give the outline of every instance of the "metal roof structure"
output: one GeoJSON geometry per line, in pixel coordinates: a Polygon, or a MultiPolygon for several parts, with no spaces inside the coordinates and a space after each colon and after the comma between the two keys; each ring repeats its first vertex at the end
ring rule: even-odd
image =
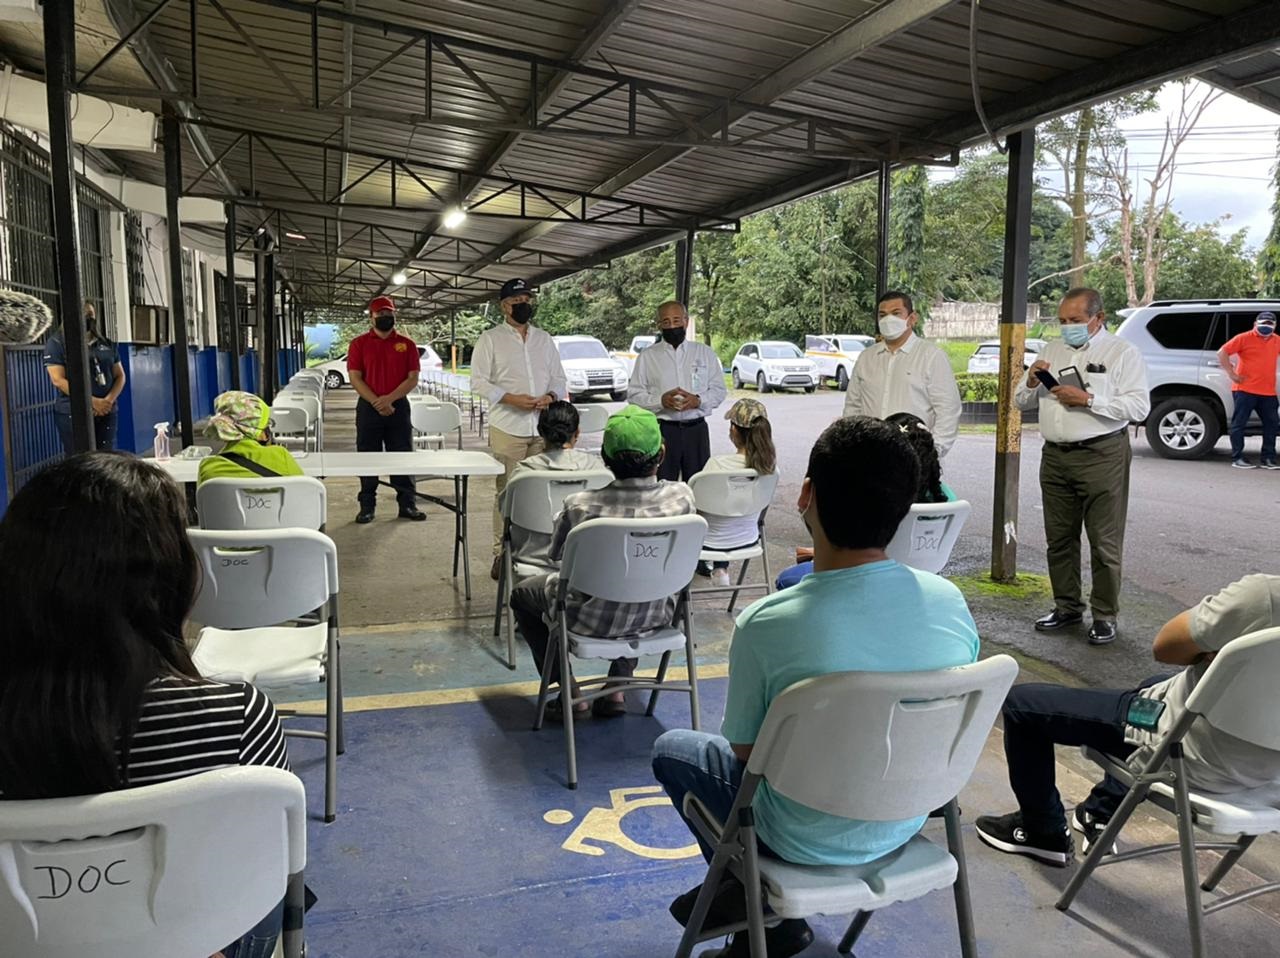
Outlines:
{"type": "MultiPolygon", "coordinates": [[[[183,192],[237,204],[240,245],[251,246],[258,227],[270,229],[293,287],[304,303],[362,305],[403,271],[409,279],[396,293],[425,314],[489,298],[503,280],[518,274],[539,283],[701,230],[733,229],[744,215],[873,174],[886,164],[954,162],[960,148],[987,139],[974,92],[997,135],[1114,94],[1194,73],[1274,110],[1280,105],[1280,3],[1243,0],[794,0],[136,0],[87,0],[77,5],[77,89],[109,100],[178,114],[184,129],[183,192]],[[461,207],[468,215],[458,224],[447,215],[461,207]]],[[[20,69],[42,72],[40,30],[0,23],[0,46],[20,69]]],[[[111,153],[126,173],[154,183],[165,181],[161,153],[111,153]]]]}

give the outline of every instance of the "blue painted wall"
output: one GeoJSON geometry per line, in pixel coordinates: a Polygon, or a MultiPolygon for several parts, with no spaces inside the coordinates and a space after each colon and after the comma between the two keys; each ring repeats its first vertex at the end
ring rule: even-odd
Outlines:
{"type": "Polygon", "coordinates": [[[257,358],[256,351],[251,349],[240,357],[241,375],[241,390],[255,393],[259,392],[257,384],[257,358]]]}
{"type": "Polygon", "coordinates": [[[136,453],[143,453],[152,448],[155,423],[165,421],[172,423],[176,421],[176,389],[174,384],[173,349],[169,346],[148,346],[121,343],[119,347],[121,361],[127,377],[127,386],[119,401],[118,447],[136,453]]]}
{"type": "Polygon", "coordinates": [[[228,390],[231,388],[231,375],[232,361],[230,353],[223,351],[218,351],[216,358],[217,380],[217,391],[219,394],[228,390]]]}

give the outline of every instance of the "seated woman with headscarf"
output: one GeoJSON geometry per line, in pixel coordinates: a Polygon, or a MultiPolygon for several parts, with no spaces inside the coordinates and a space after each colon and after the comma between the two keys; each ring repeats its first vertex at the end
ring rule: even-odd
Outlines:
{"type": "Polygon", "coordinates": [[[205,434],[223,440],[225,446],[217,453],[200,461],[197,483],[214,478],[240,478],[300,476],[304,473],[288,449],[273,443],[270,428],[270,407],[257,395],[241,391],[227,391],[215,398],[215,411],[205,430],[205,434]]]}

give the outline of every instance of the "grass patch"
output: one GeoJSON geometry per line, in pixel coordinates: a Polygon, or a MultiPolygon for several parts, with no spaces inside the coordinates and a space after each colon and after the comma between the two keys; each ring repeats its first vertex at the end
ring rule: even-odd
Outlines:
{"type": "Polygon", "coordinates": [[[1024,573],[1017,575],[1013,583],[999,583],[992,580],[988,573],[948,576],[967,598],[995,598],[1017,600],[1052,598],[1052,589],[1047,575],[1024,573]]]}
{"type": "Polygon", "coordinates": [[[937,339],[932,341],[947,354],[953,373],[958,374],[967,372],[968,362],[981,340],[947,340],[937,339]]]}

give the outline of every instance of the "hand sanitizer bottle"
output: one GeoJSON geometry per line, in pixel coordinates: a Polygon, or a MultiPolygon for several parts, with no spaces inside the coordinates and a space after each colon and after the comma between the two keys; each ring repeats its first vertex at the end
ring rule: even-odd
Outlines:
{"type": "Polygon", "coordinates": [[[170,451],[170,442],[168,432],[169,425],[168,421],[155,424],[156,435],[154,441],[154,458],[158,461],[167,461],[171,458],[170,451]]]}

